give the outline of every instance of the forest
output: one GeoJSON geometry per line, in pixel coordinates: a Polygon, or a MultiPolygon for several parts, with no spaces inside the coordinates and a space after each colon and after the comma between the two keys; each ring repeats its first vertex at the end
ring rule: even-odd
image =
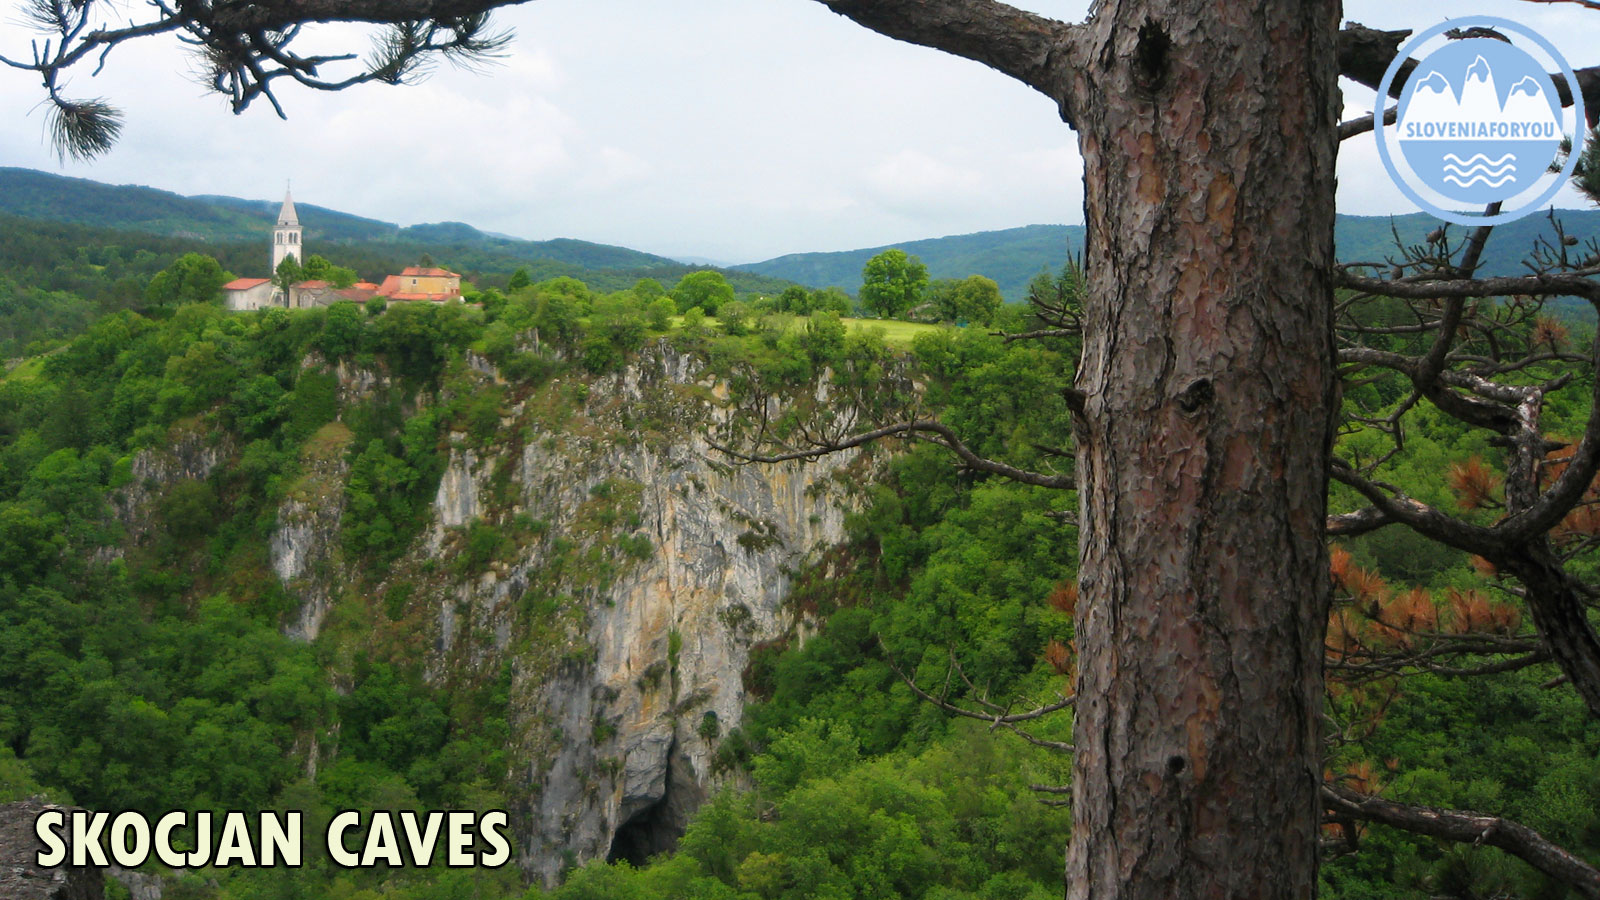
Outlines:
{"type": "MultiPolygon", "coordinates": [[[[459,450],[533,440],[505,429],[529,408],[547,428],[578,433],[643,357],[677,352],[727,388],[724,440],[745,448],[827,433],[846,406],[867,422],[893,422],[912,407],[938,416],[974,455],[1070,477],[1074,461],[1053,443],[1068,428],[1077,336],[1008,341],[1006,333],[1046,331],[1075,315],[1084,286],[1073,265],[1033,280],[1029,305],[1001,304],[992,282],[968,285],[995,305],[962,306],[963,282],[930,282],[905,253],[869,263],[862,302],[890,315],[926,301],[960,322],[904,334],[847,324],[848,295],[800,288],[740,299],[719,275],[606,290],[566,276],[536,281],[526,270],[466,302],[235,313],[167,288],[185,265],[180,242],[149,241],[130,250],[88,242],[29,269],[8,259],[1,319],[10,363],[0,393],[0,800],[41,797],[103,810],[305,809],[314,836],[339,809],[528,809],[527,749],[518,741],[512,671],[455,669],[418,647],[428,629],[415,610],[426,579],[464,584],[551,537],[538,509],[487,516],[458,529],[412,584],[380,573],[407,571],[459,450]],[[268,558],[280,511],[332,463],[346,467],[334,552],[357,576],[314,641],[291,633],[296,609],[268,558]],[[156,474],[147,454],[181,446],[218,459],[205,477],[177,477],[146,497],[143,521],[122,514],[156,474]],[[382,373],[382,389],[353,394],[351,372],[382,373]]],[[[805,557],[782,604],[783,634],[753,647],[740,677],[748,704],[737,723],[694,719],[715,760],[715,785],[671,851],[637,859],[568,859],[557,885],[528,884],[522,870],[339,869],[313,844],[305,869],[166,872],[163,897],[454,900],[461,898],[1039,898],[1060,896],[1072,710],[1018,720],[1009,711],[1062,704],[1075,674],[1076,514],[1072,494],[987,473],[932,440],[875,446],[837,545],[805,557]]],[[[1329,627],[1328,778],[1399,803],[1494,811],[1600,863],[1600,726],[1535,645],[1516,597],[1483,561],[1391,527],[1333,541],[1331,576],[1339,598],[1329,627]],[[1470,639],[1483,663],[1457,663],[1452,638],[1470,639]]],[[[1486,438],[1426,404],[1406,410],[1405,453],[1388,458],[1381,414],[1405,399],[1401,377],[1372,368],[1347,379],[1339,448],[1357,461],[1382,458],[1383,479],[1412,498],[1491,521],[1506,479],[1486,438]]],[[[1445,842],[1376,825],[1329,821],[1322,897],[1564,897],[1560,883],[1495,847],[1445,842]]],[[[608,483],[592,487],[595,541],[565,543],[554,558],[596,571],[589,594],[528,593],[517,616],[531,634],[523,659],[550,655],[562,616],[583,618],[632,561],[657,553],[648,535],[628,531],[627,490],[608,483]]],[[[1549,316],[1524,297],[1478,307],[1498,339],[1549,350],[1523,374],[1536,382],[1568,370],[1571,387],[1550,392],[1543,421],[1551,435],[1581,431],[1593,370],[1566,351],[1591,340],[1593,324],[1549,316]]],[[[1402,301],[1353,302],[1342,313],[1370,351],[1409,353],[1424,345],[1402,301]]],[[[1586,573],[1600,526],[1584,508],[1557,538],[1586,573]]],[[[643,419],[625,425],[629,441],[675,441],[670,425],[643,419]]],[[[38,230],[35,249],[100,235],[66,227],[38,230]]],[[[1359,508],[1351,488],[1334,487],[1335,512],[1359,508]]],[[[603,746],[614,726],[597,718],[588,739],[603,746]]],[[[761,547],[769,535],[755,526],[739,542],[761,547]]]]}

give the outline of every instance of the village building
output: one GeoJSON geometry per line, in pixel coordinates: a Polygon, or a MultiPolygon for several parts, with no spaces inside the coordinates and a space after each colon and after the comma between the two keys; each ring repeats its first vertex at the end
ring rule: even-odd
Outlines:
{"type": "MultiPolygon", "coordinates": [[[[444,269],[433,267],[407,267],[398,275],[388,275],[381,284],[359,282],[347,288],[337,288],[325,281],[307,280],[291,284],[286,292],[271,278],[239,278],[222,286],[226,307],[231,310],[255,310],[272,307],[298,309],[328,306],[335,302],[347,300],[360,303],[379,295],[390,301],[444,302],[461,299],[461,275],[444,269]]],[[[293,257],[297,263],[304,260],[303,232],[291,194],[287,191],[273,230],[270,272],[275,274],[284,260],[293,257]]]]}
{"type": "Polygon", "coordinates": [[[390,300],[409,301],[419,300],[440,301],[461,298],[460,275],[441,268],[408,267],[398,275],[387,276],[377,292],[390,300]]]}
{"type": "Polygon", "coordinates": [[[239,278],[222,286],[227,308],[231,310],[256,310],[278,305],[275,301],[280,292],[269,278],[239,278]]]}
{"type": "Polygon", "coordinates": [[[281,207],[274,229],[270,273],[275,274],[284,260],[290,257],[295,258],[297,262],[303,264],[306,257],[302,250],[302,230],[292,198],[291,192],[286,190],[285,199],[281,207]]]}

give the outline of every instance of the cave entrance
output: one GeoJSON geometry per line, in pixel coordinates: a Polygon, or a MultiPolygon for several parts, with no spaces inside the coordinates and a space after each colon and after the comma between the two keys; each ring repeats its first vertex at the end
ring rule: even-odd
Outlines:
{"type": "Polygon", "coordinates": [[[686,828],[690,817],[704,799],[704,792],[694,779],[691,765],[674,747],[669,752],[663,793],[660,799],[635,813],[619,826],[613,838],[607,860],[610,864],[623,860],[636,867],[644,866],[652,856],[673,851],[686,828]]]}

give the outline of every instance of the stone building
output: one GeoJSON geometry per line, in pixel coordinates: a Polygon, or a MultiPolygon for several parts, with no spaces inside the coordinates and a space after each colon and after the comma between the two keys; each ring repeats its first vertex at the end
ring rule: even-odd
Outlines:
{"type": "Polygon", "coordinates": [[[281,293],[269,278],[239,278],[222,286],[227,309],[232,310],[255,310],[283,304],[276,302],[281,293]]]}
{"type": "Polygon", "coordinates": [[[272,265],[267,278],[240,278],[222,286],[226,307],[231,310],[254,310],[271,307],[298,309],[327,306],[342,300],[362,302],[379,295],[390,301],[423,301],[442,302],[461,299],[461,275],[444,269],[432,267],[408,267],[398,275],[388,275],[381,284],[360,281],[348,288],[337,288],[324,281],[307,280],[291,284],[286,292],[272,280],[283,261],[291,257],[302,264],[307,257],[304,252],[303,232],[291,194],[287,191],[274,227],[271,257],[272,265]]]}
{"type": "Polygon", "coordinates": [[[461,298],[460,275],[441,268],[408,267],[399,274],[386,277],[378,293],[393,301],[410,301],[417,300],[440,301],[461,298]]]}
{"type": "Polygon", "coordinates": [[[286,190],[285,199],[281,207],[274,230],[271,267],[269,273],[276,273],[280,264],[287,258],[293,257],[302,265],[306,258],[302,245],[302,230],[290,192],[286,190]]]}

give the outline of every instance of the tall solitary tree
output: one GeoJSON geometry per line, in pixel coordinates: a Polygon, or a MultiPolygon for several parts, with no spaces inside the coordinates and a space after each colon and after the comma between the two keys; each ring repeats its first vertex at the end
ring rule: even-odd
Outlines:
{"type": "Polygon", "coordinates": [[[927,268],[918,258],[898,249],[888,249],[872,257],[863,268],[863,283],[860,294],[861,303],[865,309],[883,318],[897,318],[921,302],[925,290],[929,282],[927,268]]]}
{"type": "MultiPolygon", "coordinates": [[[[868,29],[989,65],[1047,95],[1077,134],[1085,168],[1086,290],[1079,318],[1085,349],[1074,389],[1076,482],[1082,519],[1072,838],[1067,864],[1067,895],[1076,898],[1304,898],[1315,893],[1320,813],[1324,634],[1330,603],[1326,502],[1329,471],[1360,488],[1373,504],[1340,529],[1401,522],[1503,555],[1492,537],[1455,531],[1331,458],[1337,407],[1334,287],[1340,276],[1333,258],[1334,170],[1338,141],[1364,125],[1338,122],[1340,73],[1375,86],[1406,33],[1339,26],[1338,0],[1131,0],[1097,3],[1088,21],[1068,24],[990,0],[817,0],[868,29]]],[[[431,53],[472,57],[503,48],[487,13],[517,0],[306,0],[153,4],[149,20],[129,24],[101,0],[26,0],[31,19],[57,38],[15,64],[42,77],[64,154],[93,155],[114,141],[121,119],[106,101],[69,99],[60,92],[60,74],[126,40],[176,32],[200,46],[212,83],[239,111],[287,82],[327,89],[406,80],[431,53]],[[388,26],[377,53],[364,60],[299,52],[301,24],[352,20],[388,26]],[[342,62],[356,68],[338,79],[323,75],[342,62]]],[[[1553,561],[1530,545],[1525,584],[1562,594],[1540,631],[1574,682],[1600,685],[1599,645],[1553,561]]],[[[1546,504],[1534,478],[1514,535],[1526,544],[1586,487],[1600,452],[1597,422],[1546,504]]],[[[1448,405],[1464,387],[1441,377],[1458,303],[1430,326],[1445,349],[1407,365],[1420,394],[1448,405]]],[[[978,470],[1059,486],[1064,482],[973,457],[946,428],[919,420],[860,437],[919,432],[949,445],[978,470]]],[[[1587,68],[1576,85],[1600,109],[1600,72],[1587,68]]],[[[1485,289],[1477,282],[1432,289],[1456,300],[1485,289]]],[[[1423,290],[1413,285],[1361,283],[1361,290],[1423,290]]],[[[1496,419],[1532,452],[1525,428],[1496,419]]],[[[1346,815],[1383,813],[1352,799],[1346,815]]]]}

